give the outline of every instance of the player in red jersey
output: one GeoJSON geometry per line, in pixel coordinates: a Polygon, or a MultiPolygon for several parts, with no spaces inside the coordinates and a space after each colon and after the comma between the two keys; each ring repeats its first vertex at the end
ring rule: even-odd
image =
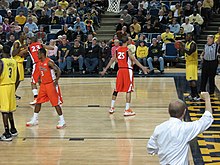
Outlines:
{"type": "Polygon", "coordinates": [[[28,48],[29,53],[31,57],[33,64],[32,74],[31,79],[31,84],[32,90],[34,97],[34,101],[30,102],[31,105],[33,105],[37,102],[36,101],[38,94],[38,92],[36,83],[38,82],[40,73],[39,74],[38,66],[39,60],[38,55],[38,51],[40,48],[44,48],[49,50],[53,50],[54,48],[51,46],[45,45],[39,42],[38,41],[37,37],[32,37],[31,40],[31,42],[28,48]]]}
{"type": "Polygon", "coordinates": [[[59,77],[60,79],[61,72],[58,66],[50,59],[46,57],[46,49],[42,48],[38,50],[38,56],[40,61],[38,65],[38,69],[40,73],[40,78],[41,82],[40,85],[39,94],[37,98],[37,101],[35,105],[34,114],[31,120],[32,121],[27,122],[26,125],[27,127],[30,126],[38,125],[38,115],[41,109],[41,104],[50,101],[51,105],[55,108],[60,118],[58,123],[57,128],[58,129],[65,127],[65,122],[60,104],[63,102],[60,90],[58,83],[59,77]]]}
{"type": "Polygon", "coordinates": [[[116,88],[113,93],[112,98],[111,109],[110,107],[109,113],[112,114],[116,111],[115,110],[114,106],[115,102],[118,92],[126,92],[126,107],[124,112],[124,116],[131,116],[135,115],[135,111],[134,113],[130,108],[131,97],[131,93],[133,90],[133,64],[135,64],[142,69],[145,74],[147,74],[149,70],[138,62],[138,60],[133,56],[131,51],[128,49],[127,44],[127,40],[129,39],[125,39],[124,41],[123,39],[123,45],[119,47],[116,51],[116,52],[112,57],[110,61],[106,67],[100,74],[103,75],[106,73],[107,69],[111,66],[113,62],[117,61],[118,63],[119,70],[118,70],[116,82],[116,88]]]}

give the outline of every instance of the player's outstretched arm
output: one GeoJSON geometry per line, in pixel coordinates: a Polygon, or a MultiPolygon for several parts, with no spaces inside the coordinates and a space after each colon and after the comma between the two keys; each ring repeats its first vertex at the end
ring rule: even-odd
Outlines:
{"type": "Polygon", "coordinates": [[[145,74],[147,74],[149,71],[150,70],[146,67],[145,67],[133,56],[131,51],[129,49],[128,53],[129,57],[133,62],[134,63],[140,68],[142,69],[145,74]]]}
{"type": "Polygon", "coordinates": [[[54,47],[49,45],[42,44],[43,48],[49,50],[54,50],[54,47]]]}
{"type": "Polygon", "coordinates": [[[115,63],[116,59],[116,55],[113,55],[113,56],[106,67],[104,69],[102,72],[99,73],[103,76],[104,76],[109,67],[113,64],[114,61],[115,63]]]}
{"type": "Polygon", "coordinates": [[[201,92],[201,96],[203,100],[204,98],[205,102],[205,110],[210,112],[211,113],[212,113],[212,109],[211,105],[210,96],[208,92],[201,92]]]}
{"type": "Polygon", "coordinates": [[[56,79],[54,81],[55,85],[59,84],[58,83],[58,81],[61,75],[61,72],[59,68],[53,61],[49,61],[48,64],[50,68],[54,69],[54,71],[55,71],[57,75],[56,74],[56,79]]]}

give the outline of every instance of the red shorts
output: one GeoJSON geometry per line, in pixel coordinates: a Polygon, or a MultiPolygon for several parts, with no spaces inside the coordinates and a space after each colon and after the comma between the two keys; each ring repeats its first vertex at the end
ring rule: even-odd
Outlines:
{"type": "Polygon", "coordinates": [[[133,82],[134,78],[133,75],[133,71],[130,69],[124,68],[126,69],[119,69],[117,74],[116,85],[116,92],[132,92],[133,90],[133,82]]]}
{"type": "Polygon", "coordinates": [[[62,102],[63,104],[63,102],[60,89],[59,86],[59,85],[55,87],[53,82],[51,83],[45,84],[41,83],[38,96],[37,99],[37,103],[44,103],[50,101],[51,105],[54,106],[60,105],[62,102]]]}
{"type": "Polygon", "coordinates": [[[34,84],[38,83],[39,78],[40,76],[39,63],[40,62],[33,64],[33,67],[31,79],[31,83],[34,84]]]}

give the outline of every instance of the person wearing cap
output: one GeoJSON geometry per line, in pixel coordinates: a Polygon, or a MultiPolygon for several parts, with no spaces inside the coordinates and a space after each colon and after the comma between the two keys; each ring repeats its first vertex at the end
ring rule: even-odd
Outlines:
{"type": "Polygon", "coordinates": [[[87,51],[89,52],[85,54],[85,61],[86,71],[91,74],[92,73],[94,72],[99,62],[99,60],[98,60],[100,56],[101,51],[100,47],[97,43],[97,39],[95,36],[92,40],[92,44],[91,47],[89,47],[87,51]]]}
{"type": "Polygon", "coordinates": [[[161,34],[161,37],[164,43],[166,44],[172,42],[174,42],[175,38],[174,40],[174,34],[170,32],[170,27],[168,26],[167,25],[166,30],[165,32],[161,34]]]}
{"type": "Polygon", "coordinates": [[[9,20],[9,24],[13,23],[15,19],[16,18],[12,15],[12,11],[11,10],[7,10],[7,13],[5,17],[6,18],[10,19],[9,20]]]}
{"type": "Polygon", "coordinates": [[[18,7],[18,9],[16,11],[16,15],[19,15],[22,10],[24,15],[26,18],[28,15],[28,9],[25,7],[23,2],[20,2],[20,7],[18,7]]]}

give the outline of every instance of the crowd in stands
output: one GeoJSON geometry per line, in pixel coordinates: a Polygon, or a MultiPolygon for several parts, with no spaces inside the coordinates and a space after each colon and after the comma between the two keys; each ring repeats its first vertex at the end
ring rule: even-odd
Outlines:
{"type": "MultiPolygon", "coordinates": [[[[109,41],[99,41],[96,37],[96,31],[100,26],[101,20],[101,16],[108,4],[106,0],[23,0],[24,1],[14,0],[10,3],[5,0],[0,0],[0,45],[6,44],[12,46],[14,41],[18,39],[21,32],[24,32],[27,38],[27,45],[31,37],[36,36],[40,42],[49,44],[54,46],[54,50],[47,50],[48,56],[55,61],[63,73],[70,74],[78,70],[80,74],[91,73],[96,73],[103,70],[118,47],[123,39],[128,37],[128,47],[142,64],[149,67],[153,75],[154,71],[154,65],[157,64],[159,70],[162,74],[164,71],[164,53],[166,49],[166,45],[177,40],[185,41],[185,34],[190,32],[194,34],[194,40],[199,39],[201,31],[207,27],[213,12],[219,12],[219,5],[217,1],[210,0],[198,1],[172,1],[164,0],[160,1],[154,0],[130,0],[123,9],[120,17],[119,22],[116,26],[116,31],[113,38],[109,41]],[[155,33],[158,35],[149,35],[155,33]]],[[[31,58],[27,55],[25,68],[27,73],[31,73],[31,58]]],[[[111,67],[113,71],[115,68],[115,62],[111,67]]],[[[139,71],[140,75],[143,72],[139,71]]]]}

